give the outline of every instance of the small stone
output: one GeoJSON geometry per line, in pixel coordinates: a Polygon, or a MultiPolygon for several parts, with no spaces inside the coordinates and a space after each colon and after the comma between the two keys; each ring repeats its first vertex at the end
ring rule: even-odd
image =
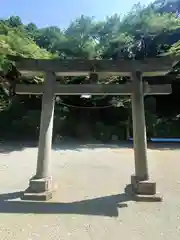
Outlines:
{"type": "Polygon", "coordinates": [[[112,135],[112,141],[117,141],[118,140],[118,136],[114,135],[112,135]]]}

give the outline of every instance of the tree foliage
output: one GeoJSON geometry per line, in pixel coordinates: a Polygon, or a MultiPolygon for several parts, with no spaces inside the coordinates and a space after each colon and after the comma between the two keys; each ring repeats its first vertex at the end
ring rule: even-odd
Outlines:
{"type": "MultiPolygon", "coordinates": [[[[12,16],[8,19],[0,20],[0,70],[9,69],[10,63],[7,57],[9,55],[13,55],[34,58],[41,58],[41,59],[58,57],[61,58],[85,58],[89,59],[98,58],[104,58],[115,59],[120,58],[124,59],[131,58],[141,59],[145,57],[155,57],[161,54],[180,54],[180,0],[168,1],[158,0],[145,7],[139,4],[134,5],[130,12],[122,18],[118,13],[108,17],[103,21],[96,21],[93,17],[88,17],[83,15],[71,22],[69,26],[65,29],[61,29],[55,26],[42,28],[38,28],[35,23],[23,24],[22,20],[17,16],[12,16]]],[[[100,121],[107,125],[113,124],[118,125],[117,122],[121,121],[122,117],[125,113],[122,109],[128,109],[130,100],[126,98],[125,102],[122,98],[115,98],[124,103],[123,108],[118,108],[101,111],[95,114],[99,117],[94,121],[100,121]],[[111,119],[117,119],[114,123],[111,119]],[[109,116],[106,120],[105,114],[109,116]]],[[[77,96],[63,98],[69,105],[87,106],[91,105],[96,106],[109,105],[112,99],[111,97],[94,98],[85,101],[77,96]]],[[[23,96],[18,103],[13,103],[13,109],[17,107],[20,112],[26,111],[30,107],[40,106],[38,97],[23,96]]],[[[73,109],[68,107],[63,107],[58,104],[61,113],[66,114],[67,119],[70,113],[73,120],[79,121],[73,109]]],[[[0,94],[0,105],[9,106],[7,103],[7,96],[3,95],[3,88],[0,94]]],[[[88,115],[84,109],[79,115],[83,115],[83,118],[86,122],[89,119],[94,120],[95,115],[88,115]]],[[[84,79],[80,78],[69,78],[69,80],[79,83],[84,79]]],[[[30,126],[33,126],[32,116],[38,115],[32,113],[29,121],[31,122],[30,126]]],[[[113,78],[118,81],[120,78],[118,76],[113,78]]],[[[6,107],[1,107],[1,110],[5,111],[6,107]]],[[[27,114],[25,120],[24,124],[27,124],[27,114]]],[[[32,81],[41,81],[37,78],[32,81]]],[[[108,80],[112,82],[112,77],[108,80]]],[[[176,112],[180,111],[178,107],[176,112]]],[[[59,115],[59,110],[56,110],[59,115]]]]}
{"type": "MultiPolygon", "coordinates": [[[[116,14],[107,17],[105,21],[97,22],[94,18],[88,17],[83,15],[71,22],[69,26],[64,30],[54,26],[43,28],[39,28],[33,23],[31,23],[24,25],[18,16],[12,16],[6,20],[1,20],[0,25],[0,49],[1,53],[14,54],[36,58],[45,58],[52,57],[55,53],[61,57],[73,58],[78,57],[92,58],[99,57],[107,57],[112,58],[114,53],[118,52],[119,50],[118,57],[124,57],[127,53],[137,49],[137,41],[143,38],[144,41],[151,47],[162,49],[163,51],[168,50],[168,47],[164,48],[161,43],[162,38],[165,39],[164,45],[169,45],[169,48],[177,42],[176,39],[180,38],[180,34],[179,30],[180,26],[180,19],[177,15],[178,8],[176,8],[176,12],[170,10],[174,9],[172,5],[179,6],[179,0],[174,0],[171,4],[162,0],[158,0],[146,7],[139,4],[136,4],[126,16],[122,18],[120,15],[116,14]],[[173,39],[176,34],[175,42],[173,42],[173,39]],[[160,38],[160,42],[156,40],[160,38]],[[166,36],[169,36],[168,41],[166,36]],[[162,6],[164,10],[162,13],[162,6]],[[171,40],[169,44],[169,39],[171,40]]],[[[152,48],[151,50],[156,53],[152,48]]]]}

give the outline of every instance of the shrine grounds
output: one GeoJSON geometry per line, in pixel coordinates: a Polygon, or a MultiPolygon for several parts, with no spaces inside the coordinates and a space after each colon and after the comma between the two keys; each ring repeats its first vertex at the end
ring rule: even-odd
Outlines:
{"type": "Polygon", "coordinates": [[[77,240],[114,240],[118,239],[139,240],[162,240],[179,240],[180,232],[180,145],[176,144],[158,144],[149,145],[148,150],[148,161],[150,176],[157,184],[157,190],[163,197],[163,202],[135,202],[124,194],[124,189],[126,185],[130,183],[130,177],[134,170],[133,149],[131,145],[127,144],[119,146],[115,144],[62,144],[61,147],[55,145],[52,152],[52,174],[54,181],[58,186],[53,198],[48,202],[33,202],[20,200],[23,191],[28,187],[29,179],[36,172],[37,154],[37,147],[30,144],[8,144],[0,143],[0,150],[0,235],[0,240],[35,240],[39,239],[48,240],[64,240],[68,239],[77,240]]]}

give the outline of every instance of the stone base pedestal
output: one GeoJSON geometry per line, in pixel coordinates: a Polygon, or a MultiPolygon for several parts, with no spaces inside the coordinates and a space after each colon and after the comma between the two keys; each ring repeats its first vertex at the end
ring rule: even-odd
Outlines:
{"type": "Polygon", "coordinates": [[[138,201],[151,201],[149,202],[158,201],[156,202],[162,201],[162,197],[158,195],[157,196],[156,189],[156,183],[152,181],[148,180],[143,180],[145,181],[140,180],[137,176],[131,176],[131,192],[133,199],[133,200],[138,201]]]}
{"type": "Polygon", "coordinates": [[[52,177],[44,178],[40,179],[36,179],[36,177],[32,177],[34,178],[30,179],[29,186],[27,190],[24,193],[22,197],[22,200],[47,201],[51,199],[55,190],[52,183],[52,177]]]}

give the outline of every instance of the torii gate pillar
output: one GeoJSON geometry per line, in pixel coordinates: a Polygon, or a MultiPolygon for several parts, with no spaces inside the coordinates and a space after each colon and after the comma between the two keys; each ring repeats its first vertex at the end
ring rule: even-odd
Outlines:
{"type": "Polygon", "coordinates": [[[146,199],[150,201],[154,200],[155,201],[161,201],[160,197],[156,195],[156,183],[152,181],[149,180],[148,170],[147,157],[147,150],[146,127],[145,121],[144,100],[144,86],[143,84],[141,72],[134,72],[136,73],[132,73],[132,84],[133,88],[132,97],[132,107],[133,129],[133,137],[134,149],[135,169],[135,173],[136,174],[131,177],[131,185],[134,196],[135,194],[136,200],[144,200],[146,199]]]}
{"type": "Polygon", "coordinates": [[[44,90],[42,100],[42,105],[41,118],[40,129],[39,144],[38,151],[37,168],[35,176],[30,180],[29,187],[24,194],[23,199],[32,200],[48,200],[52,198],[52,193],[54,189],[53,187],[52,178],[50,171],[51,158],[52,140],[53,125],[54,111],[54,88],[56,80],[55,74],[51,72],[46,72],[45,77],[44,90]]]}

